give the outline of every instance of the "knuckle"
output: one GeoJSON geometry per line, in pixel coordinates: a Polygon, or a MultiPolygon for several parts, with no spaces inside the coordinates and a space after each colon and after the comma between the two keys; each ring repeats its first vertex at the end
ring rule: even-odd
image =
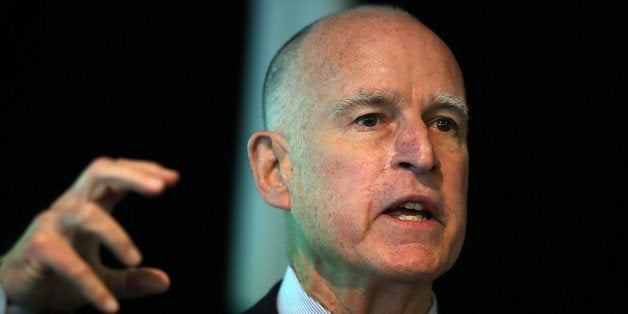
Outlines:
{"type": "Polygon", "coordinates": [[[57,219],[57,215],[54,212],[50,210],[46,210],[41,212],[36,215],[34,219],[34,223],[38,226],[48,226],[54,224],[57,219]]]}
{"type": "Polygon", "coordinates": [[[94,219],[94,217],[98,216],[101,210],[100,207],[93,203],[89,202],[83,202],[80,206],[76,206],[75,209],[67,213],[69,219],[73,221],[76,224],[82,225],[94,219]]]}
{"type": "Polygon", "coordinates": [[[95,172],[99,172],[106,168],[110,167],[113,162],[114,164],[114,160],[110,157],[106,156],[99,156],[92,161],[88,168],[89,169],[95,172]]]}
{"type": "Polygon", "coordinates": [[[54,247],[53,238],[50,233],[45,230],[41,230],[32,234],[26,243],[24,251],[24,256],[28,258],[35,258],[48,255],[53,248],[54,247]]]}
{"type": "Polygon", "coordinates": [[[36,232],[30,237],[30,241],[28,243],[28,251],[37,252],[42,252],[46,250],[51,240],[50,236],[45,232],[41,231],[40,232],[36,232]]]}

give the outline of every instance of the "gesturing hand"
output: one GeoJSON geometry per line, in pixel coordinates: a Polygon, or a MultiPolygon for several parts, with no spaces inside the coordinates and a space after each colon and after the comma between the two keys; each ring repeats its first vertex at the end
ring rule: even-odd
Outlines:
{"type": "Polygon", "coordinates": [[[38,214],[18,241],[4,257],[0,266],[0,284],[6,293],[9,303],[34,310],[59,311],[75,309],[90,302],[102,311],[110,313],[118,311],[119,304],[116,298],[130,298],[165,292],[170,284],[168,275],[163,270],[147,267],[138,267],[141,261],[141,254],[127,233],[111,215],[114,206],[129,192],[134,192],[147,196],[156,196],[179,180],[179,173],[152,161],[99,157],[90,163],[68,190],[52,203],[51,207],[38,214]],[[111,269],[102,264],[99,252],[101,244],[110,250],[128,268],[122,269],[111,269]]]}

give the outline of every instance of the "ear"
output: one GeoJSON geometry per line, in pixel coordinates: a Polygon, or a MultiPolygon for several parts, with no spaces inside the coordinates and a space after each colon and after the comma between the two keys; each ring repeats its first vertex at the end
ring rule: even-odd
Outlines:
{"type": "Polygon", "coordinates": [[[271,206],[286,210],[290,210],[290,197],[287,183],[291,174],[291,163],[288,151],[286,149],[287,143],[281,135],[275,132],[267,131],[257,131],[249,138],[248,145],[248,151],[249,161],[253,176],[258,190],[264,200],[271,206]]]}

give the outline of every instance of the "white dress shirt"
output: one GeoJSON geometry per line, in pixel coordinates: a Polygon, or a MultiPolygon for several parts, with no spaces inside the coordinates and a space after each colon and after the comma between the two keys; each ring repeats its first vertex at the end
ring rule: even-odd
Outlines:
{"type": "MultiPolygon", "coordinates": [[[[277,306],[279,314],[286,313],[328,314],[331,313],[327,310],[319,303],[307,294],[300,284],[291,266],[288,266],[279,289],[277,300],[277,306]]],[[[427,314],[437,314],[437,301],[434,293],[432,296],[432,305],[427,314]]]]}

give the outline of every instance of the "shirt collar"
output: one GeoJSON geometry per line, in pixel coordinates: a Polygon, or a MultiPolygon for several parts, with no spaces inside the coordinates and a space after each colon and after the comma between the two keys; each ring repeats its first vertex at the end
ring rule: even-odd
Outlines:
{"type": "MultiPolygon", "coordinates": [[[[324,308],[321,304],[309,296],[300,284],[291,266],[288,266],[285,273],[278,293],[277,303],[278,313],[305,313],[328,314],[331,313],[324,308]]],[[[436,296],[432,293],[432,305],[427,314],[438,314],[437,309],[437,301],[436,296]]]]}

